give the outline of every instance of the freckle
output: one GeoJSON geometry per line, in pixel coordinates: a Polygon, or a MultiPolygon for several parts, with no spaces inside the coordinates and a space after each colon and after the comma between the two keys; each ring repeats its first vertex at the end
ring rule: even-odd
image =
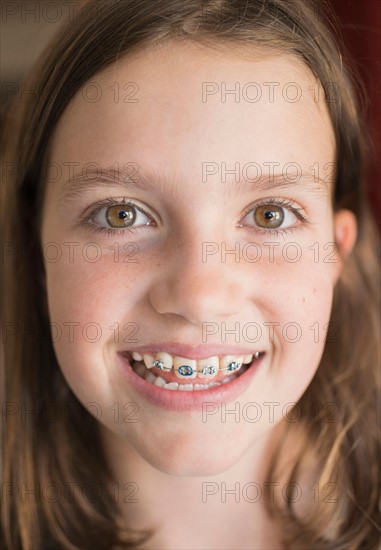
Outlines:
{"type": "Polygon", "coordinates": [[[304,303],[305,302],[305,298],[303,296],[302,302],[304,303]]]}

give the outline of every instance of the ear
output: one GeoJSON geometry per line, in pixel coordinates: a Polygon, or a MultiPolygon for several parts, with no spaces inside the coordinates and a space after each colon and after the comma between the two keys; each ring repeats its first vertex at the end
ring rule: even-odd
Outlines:
{"type": "Polygon", "coordinates": [[[357,239],[357,223],[355,215],[349,210],[343,209],[334,214],[334,236],[337,247],[338,256],[337,271],[335,275],[335,283],[340,276],[346,260],[350,255],[353,249],[357,239]]]}

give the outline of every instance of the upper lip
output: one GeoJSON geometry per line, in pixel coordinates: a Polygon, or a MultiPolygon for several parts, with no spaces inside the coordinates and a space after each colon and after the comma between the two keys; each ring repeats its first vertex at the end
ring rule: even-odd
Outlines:
{"type": "Polygon", "coordinates": [[[198,345],[190,344],[182,344],[173,342],[165,343],[152,343],[145,345],[130,346],[129,352],[135,351],[144,354],[144,353],[165,352],[175,356],[191,359],[206,359],[215,356],[222,356],[229,355],[240,356],[251,355],[258,351],[259,352],[266,351],[257,345],[250,348],[239,346],[203,344],[198,345]]]}

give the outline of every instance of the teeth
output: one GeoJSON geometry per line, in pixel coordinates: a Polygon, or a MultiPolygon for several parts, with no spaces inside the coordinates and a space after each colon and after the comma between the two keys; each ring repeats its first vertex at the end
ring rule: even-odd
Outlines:
{"type": "Polygon", "coordinates": [[[156,379],[154,381],[154,385],[159,386],[157,387],[162,387],[166,385],[166,383],[164,379],[160,377],[156,377],[156,379]]]}
{"type": "Polygon", "coordinates": [[[166,352],[158,352],[153,355],[147,353],[142,355],[137,352],[132,352],[132,356],[135,361],[143,361],[147,369],[155,367],[159,368],[164,372],[168,372],[174,369],[175,375],[180,379],[194,379],[196,376],[201,379],[206,379],[213,380],[221,369],[228,374],[237,372],[243,365],[251,364],[253,358],[257,359],[260,355],[260,351],[253,354],[242,356],[227,355],[220,358],[216,355],[209,358],[200,360],[193,360],[186,358],[174,356],[166,352]]]}
{"type": "Polygon", "coordinates": [[[207,359],[197,361],[198,377],[201,378],[213,378],[217,375],[219,368],[219,361],[218,357],[214,356],[207,359]]]}
{"type": "Polygon", "coordinates": [[[163,365],[163,370],[165,371],[169,371],[172,369],[173,365],[173,359],[171,355],[165,352],[158,352],[156,355],[156,360],[161,362],[163,365]]]}
{"type": "Polygon", "coordinates": [[[166,383],[164,379],[159,376],[155,376],[152,371],[147,370],[143,362],[135,362],[133,366],[134,371],[142,378],[148,382],[161,388],[169,390],[192,391],[200,391],[215,387],[220,385],[225,384],[234,379],[237,378],[238,374],[234,373],[218,382],[211,382],[208,384],[181,384],[174,382],[166,383]]]}
{"type": "Polygon", "coordinates": [[[145,379],[147,382],[154,383],[157,377],[152,373],[148,371],[147,372],[145,376],[145,379]]]}
{"type": "Polygon", "coordinates": [[[143,359],[144,363],[147,368],[147,369],[151,369],[153,367],[153,363],[155,359],[152,355],[147,354],[143,354],[143,359]]]}
{"type": "Polygon", "coordinates": [[[165,389],[172,390],[177,390],[179,388],[179,384],[176,382],[170,382],[172,383],[168,383],[163,386],[165,389]]]}
{"type": "Polygon", "coordinates": [[[237,371],[243,363],[243,356],[239,357],[228,355],[223,357],[222,357],[220,361],[220,369],[225,369],[229,368],[233,373],[236,369],[237,371]]]}
{"type": "Polygon", "coordinates": [[[181,379],[187,378],[188,379],[194,379],[197,375],[197,361],[179,357],[175,356],[173,361],[174,371],[177,377],[181,379]]]}
{"type": "Polygon", "coordinates": [[[179,385],[179,388],[177,389],[184,391],[193,391],[193,385],[191,384],[186,384],[182,385],[179,385]]]}

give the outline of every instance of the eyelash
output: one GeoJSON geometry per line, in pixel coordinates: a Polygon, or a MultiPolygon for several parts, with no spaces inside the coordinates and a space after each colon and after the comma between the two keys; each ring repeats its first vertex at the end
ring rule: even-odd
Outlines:
{"type": "MultiPolygon", "coordinates": [[[[264,199],[247,209],[244,213],[243,219],[261,205],[274,205],[286,208],[294,214],[303,224],[295,227],[280,229],[274,229],[254,228],[250,227],[248,228],[259,234],[266,235],[278,236],[280,235],[291,234],[297,231],[302,231],[308,222],[305,216],[301,214],[302,208],[296,207],[290,199],[275,198],[264,199]]],[[[127,232],[133,233],[147,226],[143,225],[131,228],[127,227],[123,228],[105,228],[92,223],[91,220],[102,208],[109,206],[114,206],[120,204],[134,207],[145,215],[150,217],[132,201],[126,198],[117,199],[113,198],[107,198],[99,203],[85,218],[80,221],[81,225],[90,226],[92,231],[110,235],[118,235],[127,232]]],[[[238,227],[244,227],[242,225],[238,227]]]]}
{"type": "Polygon", "coordinates": [[[261,201],[256,203],[246,210],[243,217],[244,219],[249,214],[255,211],[255,209],[263,205],[276,205],[291,211],[303,224],[295,227],[275,229],[267,229],[258,227],[254,228],[249,227],[258,234],[276,236],[291,234],[304,230],[304,226],[309,223],[306,217],[301,213],[303,209],[295,206],[295,204],[289,199],[275,198],[262,199],[261,201]]]}
{"type": "Polygon", "coordinates": [[[117,199],[110,197],[98,203],[96,207],[87,215],[85,217],[80,223],[86,226],[91,228],[91,230],[95,232],[104,234],[106,232],[108,236],[122,234],[128,232],[133,233],[140,229],[146,227],[146,225],[136,226],[138,227],[112,228],[105,228],[97,225],[91,222],[91,219],[103,208],[109,206],[122,205],[131,206],[145,215],[149,217],[144,211],[144,210],[138,207],[134,202],[129,199],[125,198],[117,199]]]}

